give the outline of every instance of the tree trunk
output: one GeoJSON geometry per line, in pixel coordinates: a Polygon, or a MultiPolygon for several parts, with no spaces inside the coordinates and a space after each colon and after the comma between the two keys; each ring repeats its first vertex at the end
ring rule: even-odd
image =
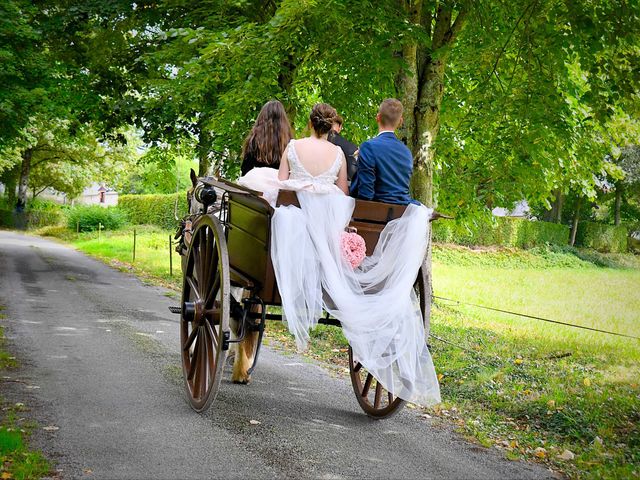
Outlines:
{"type": "Polygon", "coordinates": [[[579,222],[580,212],[582,206],[583,198],[584,197],[580,196],[577,201],[572,222],[572,225],[570,237],[570,245],[575,247],[576,236],[579,222]]]}
{"type": "Polygon", "coordinates": [[[562,213],[564,197],[562,190],[558,188],[555,191],[554,195],[554,199],[552,203],[551,209],[545,212],[543,216],[543,220],[548,222],[557,223],[562,223],[562,213]]]}
{"type": "Polygon", "coordinates": [[[419,89],[418,101],[415,111],[415,141],[410,147],[414,155],[414,169],[411,186],[414,197],[428,206],[432,206],[434,201],[433,178],[433,171],[435,152],[433,145],[440,130],[440,111],[444,90],[444,60],[429,60],[425,67],[425,71],[419,89]]]}
{"type": "Polygon", "coordinates": [[[27,202],[28,184],[31,167],[31,162],[33,150],[30,148],[23,152],[22,157],[22,161],[20,173],[20,177],[18,187],[18,194],[16,204],[16,212],[23,212],[26,207],[27,202]]]}
{"type": "Polygon", "coordinates": [[[562,215],[564,203],[564,195],[562,191],[563,190],[558,189],[556,201],[556,209],[554,221],[556,223],[562,223],[562,215]]]}
{"type": "Polygon", "coordinates": [[[619,226],[621,222],[621,208],[623,192],[623,186],[621,182],[616,183],[615,198],[614,224],[614,225],[619,226]]]}
{"type": "MultiPolygon", "coordinates": [[[[403,69],[396,78],[396,92],[404,107],[403,124],[398,133],[401,139],[411,151],[414,159],[414,167],[411,183],[412,196],[427,206],[433,206],[434,202],[433,176],[435,152],[433,145],[440,130],[440,112],[444,91],[444,74],[447,55],[441,52],[436,58],[432,54],[443,47],[451,47],[465,22],[468,11],[468,3],[463,6],[452,24],[452,3],[438,5],[435,11],[423,4],[423,0],[399,0],[407,19],[413,25],[420,24],[431,41],[431,45],[419,45],[416,40],[403,45],[402,54],[405,64],[403,69]]],[[[428,247],[424,265],[426,272],[426,292],[432,293],[431,257],[432,245],[430,228],[428,247]]]]}
{"type": "Polygon", "coordinates": [[[297,112],[296,106],[292,98],[292,91],[297,65],[294,56],[290,52],[283,64],[283,67],[278,76],[278,85],[282,92],[283,96],[281,99],[292,128],[294,129],[297,112]]]}
{"type": "Polygon", "coordinates": [[[444,75],[447,55],[441,51],[434,55],[437,50],[451,47],[464,24],[469,10],[468,4],[463,5],[454,22],[452,22],[453,8],[451,3],[439,3],[435,12],[429,8],[420,0],[405,0],[402,4],[409,22],[415,25],[419,23],[431,38],[431,46],[421,45],[414,41],[404,45],[402,51],[405,67],[399,74],[396,80],[396,89],[404,107],[404,124],[399,133],[401,138],[411,150],[414,157],[414,170],[411,182],[412,196],[429,207],[434,204],[433,176],[435,152],[433,145],[440,130],[440,113],[444,90],[444,75]]]}
{"type": "Polygon", "coordinates": [[[16,201],[16,189],[20,172],[21,164],[15,164],[12,168],[4,173],[2,177],[2,180],[5,185],[5,194],[7,201],[7,205],[15,205],[16,201]]]}

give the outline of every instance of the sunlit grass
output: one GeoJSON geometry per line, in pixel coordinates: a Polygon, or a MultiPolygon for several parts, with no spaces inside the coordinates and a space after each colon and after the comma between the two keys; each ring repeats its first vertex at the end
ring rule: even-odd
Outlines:
{"type": "MultiPolygon", "coordinates": [[[[640,341],[538,321],[438,300],[433,311],[431,348],[436,368],[441,375],[443,403],[440,409],[457,418],[461,429],[487,446],[498,445],[511,457],[544,460],[573,477],[596,478],[634,478],[640,474],[640,366],[640,341]],[[575,457],[570,460],[561,459],[566,449],[575,457]]],[[[476,252],[439,247],[434,252],[434,294],[443,297],[631,335],[640,335],[640,269],[599,267],[570,253],[546,252],[476,252]]],[[[637,265],[637,259],[630,256],[613,258],[578,252],[583,258],[592,258],[599,264],[637,265]]]]}
{"type": "MultiPolygon", "coordinates": [[[[434,291],[436,295],[462,301],[541,317],[568,323],[636,336],[640,336],[640,270],[626,270],[596,267],[584,268],[512,269],[448,265],[436,262],[434,264],[434,291]]],[[[634,361],[640,359],[640,341],[553,324],[467,306],[458,306],[459,310],[467,314],[464,321],[467,326],[488,328],[517,337],[535,338],[540,344],[552,349],[586,350],[603,355],[623,356],[634,361]]]]}
{"type": "Polygon", "coordinates": [[[136,226],[136,249],[135,260],[133,256],[134,226],[124,229],[111,232],[104,232],[98,237],[98,232],[84,233],[71,239],[71,243],[81,251],[105,260],[115,260],[119,262],[121,267],[151,276],[177,288],[181,287],[181,270],[180,255],[174,251],[175,245],[171,245],[171,251],[173,267],[171,272],[170,265],[170,238],[173,239],[173,232],[150,226],[136,226]]]}

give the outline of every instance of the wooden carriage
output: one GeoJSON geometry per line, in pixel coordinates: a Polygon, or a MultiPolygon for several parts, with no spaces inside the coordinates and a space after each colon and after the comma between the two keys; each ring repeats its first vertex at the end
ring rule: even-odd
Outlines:
{"type": "MultiPolygon", "coordinates": [[[[270,253],[271,220],[274,209],[256,192],[223,180],[199,179],[203,184],[221,193],[218,212],[191,216],[183,232],[183,289],[181,306],[175,312],[180,313],[181,351],[185,390],[192,408],[200,412],[206,410],[214,399],[219,388],[228,351],[232,343],[242,341],[248,331],[258,331],[250,374],[257,362],[266,320],[282,320],[282,315],[268,311],[268,307],[281,305],[270,253]],[[231,286],[243,289],[243,295],[231,295],[231,286]]],[[[357,401],[366,414],[375,418],[385,418],[400,410],[405,402],[394,396],[355,360],[349,347],[349,368],[352,385],[357,401]]],[[[366,240],[367,254],[371,254],[386,223],[401,216],[406,206],[357,200],[351,223],[366,240]]],[[[428,334],[430,311],[427,263],[422,265],[414,285],[428,334]]],[[[290,191],[280,191],[276,205],[298,205],[296,194],[290,191]]],[[[319,323],[340,326],[339,321],[326,315],[319,323]]]]}

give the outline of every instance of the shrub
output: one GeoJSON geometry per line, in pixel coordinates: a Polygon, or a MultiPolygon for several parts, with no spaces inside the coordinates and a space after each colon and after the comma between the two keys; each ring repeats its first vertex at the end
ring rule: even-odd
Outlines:
{"type": "Polygon", "coordinates": [[[122,227],[126,222],[126,216],[124,212],[117,207],[104,207],[97,205],[79,205],[69,210],[68,221],[68,228],[75,230],[79,228],[80,231],[97,231],[101,223],[104,230],[113,230],[122,227]]]}
{"type": "Polygon", "coordinates": [[[13,227],[14,225],[13,211],[4,205],[0,205],[0,227],[13,227]]]}
{"type": "Polygon", "coordinates": [[[131,223],[136,224],[149,224],[159,226],[166,229],[174,229],[177,225],[174,215],[177,201],[177,215],[179,219],[188,214],[185,193],[172,194],[121,195],[118,201],[118,205],[127,215],[131,223]]]}
{"type": "Polygon", "coordinates": [[[569,228],[564,225],[539,221],[532,221],[520,218],[504,217],[495,217],[491,218],[476,218],[466,221],[441,220],[433,224],[433,241],[441,243],[453,243],[470,246],[501,246],[527,248],[548,244],[567,245],[569,238],[569,228]]]}
{"type": "MultiPolygon", "coordinates": [[[[26,228],[40,228],[44,226],[64,224],[66,217],[66,207],[52,201],[36,199],[29,202],[25,213],[23,219],[26,223],[26,228]]],[[[3,199],[0,203],[0,226],[12,228],[16,227],[20,220],[14,210],[14,205],[10,205],[3,199]]]]}
{"type": "Polygon", "coordinates": [[[583,222],[579,224],[576,239],[576,244],[580,246],[591,248],[598,251],[606,253],[622,253],[627,251],[628,247],[628,228],[624,226],[616,226],[592,222],[583,222]]]}
{"type": "Polygon", "coordinates": [[[66,207],[52,201],[36,199],[30,202],[27,209],[27,224],[28,228],[40,228],[46,226],[50,226],[64,224],[66,220],[66,207]]]}

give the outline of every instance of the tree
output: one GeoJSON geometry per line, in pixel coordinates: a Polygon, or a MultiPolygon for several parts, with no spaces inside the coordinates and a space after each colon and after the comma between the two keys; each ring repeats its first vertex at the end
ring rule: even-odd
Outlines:
{"type": "Polygon", "coordinates": [[[622,148],[618,161],[618,165],[624,174],[624,178],[618,180],[615,184],[614,225],[620,225],[621,221],[621,210],[624,197],[626,193],[635,193],[636,197],[640,197],[640,145],[630,145],[622,148]]]}
{"type": "Polygon", "coordinates": [[[298,132],[304,129],[308,109],[318,100],[329,101],[344,115],[349,136],[359,142],[375,133],[374,115],[381,98],[399,95],[405,104],[405,125],[401,133],[415,157],[414,194],[426,203],[437,202],[442,209],[471,214],[526,198],[532,203],[547,205],[554,192],[566,194],[571,184],[580,186],[588,197],[595,191],[594,175],[607,168],[604,159],[609,147],[603,127],[620,109],[630,114],[637,108],[638,71],[640,23],[639,6],[619,0],[564,2],[529,0],[490,2],[415,0],[328,0],[320,9],[313,0],[284,0],[229,2],[213,0],[198,2],[108,0],[104,2],[57,0],[40,9],[46,39],[62,38],[61,46],[48,44],[74,85],[70,98],[86,94],[83,110],[72,100],[68,118],[89,119],[98,131],[109,131],[123,122],[135,122],[151,145],[195,142],[202,175],[214,167],[230,177],[237,172],[241,144],[262,104],[273,97],[283,100],[298,132]]]}
{"type": "Polygon", "coordinates": [[[49,60],[48,54],[42,45],[42,33],[34,22],[37,10],[32,3],[20,0],[6,0],[0,3],[0,58],[2,58],[2,67],[0,71],[0,149],[9,146],[13,140],[21,135],[21,131],[29,124],[29,120],[35,109],[46,108],[51,101],[46,90],[55,82],[56,68],[49,60]]]}
{"type": "Polygon", "coordinates": [[[176,146],[162,145],[149,148],[128,171],[125,175],[112,185],[124,193],[155,194],[168,194],[186,190],[191,187],[190,170],[199,168],[196,158],[194,145],[182,143],[176,146]]]}

